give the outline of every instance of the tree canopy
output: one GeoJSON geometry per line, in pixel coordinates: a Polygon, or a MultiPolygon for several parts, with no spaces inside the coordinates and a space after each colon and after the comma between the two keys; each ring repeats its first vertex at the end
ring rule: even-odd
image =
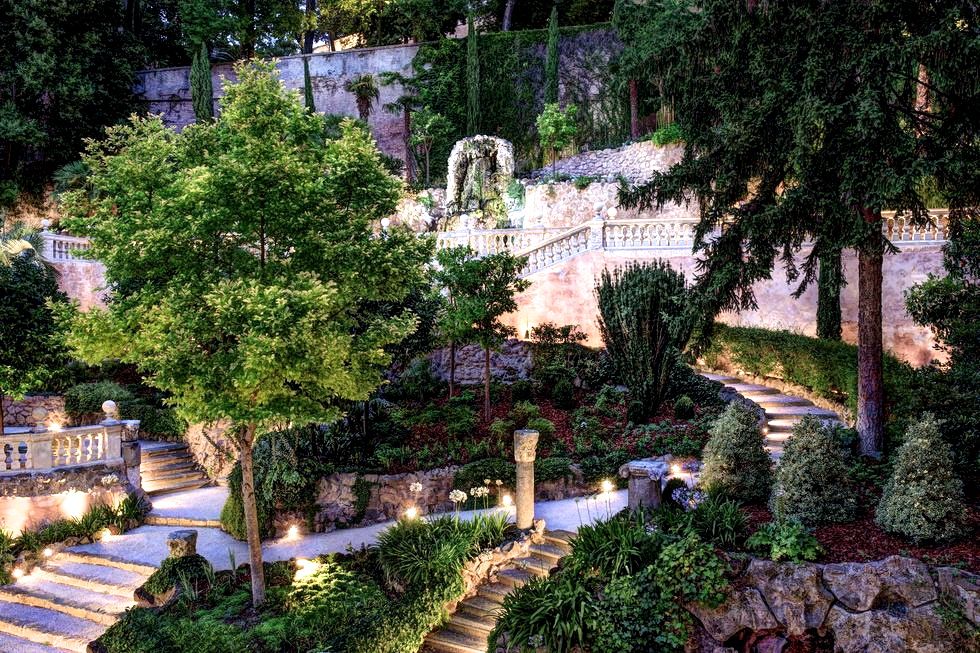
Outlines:
{"type": "Polygon", "coordinates": [[[416,318],[408,311],[386,316],[374,310],[380,303],[400,301],[409,288],[419,286],[432,251],[431,242],[401,229],[380,230],[380,220],[394,211],[402,183],[388,174],[368,133],[353,122],[342,122],[338,139],[326,138],[324,118],[308,113],[299,96],[286,90],[269,62],[237,67],[238,83],[227,86],[216,121],[195,124],[176,134],[155,117],[139,118],[109,130],[106,140],[92,143],[85,154],[93,195],[75,191],[65,197],[73,230],[92,239],[92,255],[105,263],[107,280],[114,291],[107,309],[91,311],[74,319],[71,343],[82,358],[93,363],[111,357],[135,364],[150,384],[171,394],[171,401],[189,421],[231,420],[242,461],[243,490],[253,567],[253,597],[262,601],[261,554],[251,475],[251,449],[257,433],[284,423],[328,422],[338,418],[344,402],[365,400],[382,381],[382,371],[391,359],[385,348],[412,333],[416,318]]]}
{"type": "MultiPolygon", "coordinates": [[[[684,0],[668,0],[639,4],[623,0],[617,6],[615,24],[621,27],[632,70],[672,101],[685,143],[682,161],[638,188],[625,189],[621,198],[627,206],[648,206],[696,198],[700,213],[695,249],[703,255],[698,284],[704,318],[709,321],[720,311],[756,308],[752,284],[770,277],[775,261],[781,260],[789,279],[804,286],[815,278],[819,256],[842,247],[856,247],[861,255],[861,393],[880,391],[880,299],[881,255],[890,247],[881,234],[881,210],[900,209],[920,223],[928,219],[920,188],[930,178],[949,202],[954,223],[979,203],[980,182],[980,87],[973,72],[980,64],[978,16],[971,1],[742,3],[708,0],[694,8],[684,0]],[[797,257],[802,245],[812,240],[813,246],[802,259],[797,257]]],[[[875,415],[862,410],[872,404],[859,401],[859,431],[865,415],[872,421],[869,445],[880,446],[880,396],[875,415]]]]}

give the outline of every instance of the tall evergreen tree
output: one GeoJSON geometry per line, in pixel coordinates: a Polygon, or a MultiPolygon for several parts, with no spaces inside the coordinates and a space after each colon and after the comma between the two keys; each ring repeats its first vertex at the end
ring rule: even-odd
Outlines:
{"type": "Polygon", "coordinates": [[[840,250],[831,248],[827,253],[819,257],[818,298],[817,309],[817,335],[821,338],[831,340],[840,340],[842,333],[842,318],[840,302],[841,294],[841,288],[844,283],[842,263],[840,250]]]}
{"type": "Polygon", "coordinates": [[[195,54],[190,71],[190,87],[192,103],[196,120],[201,123],[213,119],[213,92],[210,63],[207,45],[202,41],[200,47],[195,54]]]}
{"type": "Polygon", "coordinates": [[[545,79],[545,103],[557,104],[559,100],[559,54],[558,50],[559,44],[558,11],[557,4],[552,10],[548,25],[548,36],[546,54],[545,79]]]}
{"type": "Polygon", "coordinates": [[[818,257],[830,246],[856,248],[859,259],[858,407],[857,421],[862,453],[876,455],[882,451],[884,418],[881,310],[882,260],[891,247],[882,234],[882,209],[899,209],[919,224],[929,219],[918,189],[924,176],[933,176],[950,202],[954,223],[978,204],[980,169],[980,88],[974,75],[980,64],[976,41],[980,23],[974,4],[966,0],[858,2],[734,3],[727,0],[704,0],[695,13],[685,1],[639,4],[623,1],[617,6],[617,24],[647,20],[654,29],[637,31],[641,40],[626,39],[626,48],[645,53],[646,79],[674,100],[677,121],[686,138],[683,160],[645,185],[623,192],[626,206],[652,206],[695,196],[701,209],[695,248],[703,257],[698,283],[702,314],[709,321],[718,311],[756,308],[752,284],[770,277],[778,255],[791,279],[804,285],[816,278],[818,257]],[[916,107],[921,84],[929,83],[930,107],[916,107]],[[808,239],[815,242],[810,254],[798,261],[799,249],[808,239]],[[920,64],[926,69],[928,82],[915,73],[920,64]]]}
{"type": "Polygon", "coordinates": [[[312,83],[309,67],[309,61],[308,57],[303,57],[304,71],[304,100],[306,108],[310,113],[315,113],[316,109],[312,83]]]}
{"type": "Polygon", "coordinates": [[[478,47],[477,41],[478,37],[471,14],[467,19],[467,26],[468,30],[467,38],[466,74],[467,96],[467,135],[474,135],[480,130],[480,69],[478,47]]]}

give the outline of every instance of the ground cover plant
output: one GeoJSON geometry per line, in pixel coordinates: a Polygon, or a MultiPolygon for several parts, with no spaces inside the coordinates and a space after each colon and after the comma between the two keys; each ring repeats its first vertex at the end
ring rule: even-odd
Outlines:
{"type": "Polygon", "coordinates": [[[377,546],[346,553],[265,565],[268,583],[268,599],[261,611],[251,607],[247,568],[218,572],[202,567],[196,558],[183,572],[174,564],[167,574],[154,575],[151,589],[158,595],[176,588],[178,599],[159,610],[133,608],[96,643],[107,653],[155,653],[247,651],[258,653],[286,651],[342,651],[354,653],[398,653],[418,650],[425,635],[442,622],[446,602],[459,598],[462,588],[461,565],[484,550],[498,546],[508,537],[506,520],[500,515],[487,515],[471,522],[448,517],[432,520],[402,520],[381,534],[377,546]]]}

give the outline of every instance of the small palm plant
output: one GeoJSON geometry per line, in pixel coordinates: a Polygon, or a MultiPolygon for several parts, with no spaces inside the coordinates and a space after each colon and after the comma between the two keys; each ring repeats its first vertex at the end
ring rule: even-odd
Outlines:
{"type": "Polygon", "coordinates": [[[380,90],[374,76],[369,73],[365,73],[352,78],[346,82],[345,89],[354,95],[358,109],[360,119],[367,122],[371,112],[372,104],[380,99],[380,90]]]}
{"type": "Polygon", "coordinates": [[[11,266],[14,260],[20,257],[27,259],[38,266],[47,267],[48,263],[41,255],[43,248],[43,238],[39,232],[20,223],[14,223],[10,228],[0,231],[0,265],[7,267],[11,266]]]}

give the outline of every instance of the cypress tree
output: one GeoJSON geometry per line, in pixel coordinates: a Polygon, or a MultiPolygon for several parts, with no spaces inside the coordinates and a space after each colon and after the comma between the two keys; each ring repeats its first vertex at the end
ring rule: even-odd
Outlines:
{"type": "Polygon", "coordinates": [[[842,323],[840,301],[841,288],[844,283],[842,271],[841,250],[836,248],[826,252],[819,257],[818,295],[817,318],[817,334],[819,338],[831,340],[840,340],[842,323]]]}
{"type": "Polygon", "coordinates": [[[479,95],[480,77],[479,60],[477,40],[477,34],[471,14],[467,19],[467,46],[466,69],[467,97],[467,135],[474,135],[479,131],[480,121],[480,100],[479,95]]]}
{"type": "Polygon", "coordinates": [[[316,110],[311,77],[309,67],[309,61],[307,57],[304,57],[303,61],[304,67],[304,94],[305,106],[309,113],[315,113],[316,110]]]}
{"type": "Polygon", "coordinates": [[[545,73],[545,104],[552,103],[557,104],[559,100],[559,58],[558,47],[559,37],[557,11],[557,6],[553,6],[548,25],[548,34],[545,73]]]}
{"type": "Polygon", "coordinates": [[[209,57],[206,44],[202,41],[199,49],[194,56],[190,72],[190,90],[195,118],[199,123],[213,119],[213,92],[209,57]]]}

